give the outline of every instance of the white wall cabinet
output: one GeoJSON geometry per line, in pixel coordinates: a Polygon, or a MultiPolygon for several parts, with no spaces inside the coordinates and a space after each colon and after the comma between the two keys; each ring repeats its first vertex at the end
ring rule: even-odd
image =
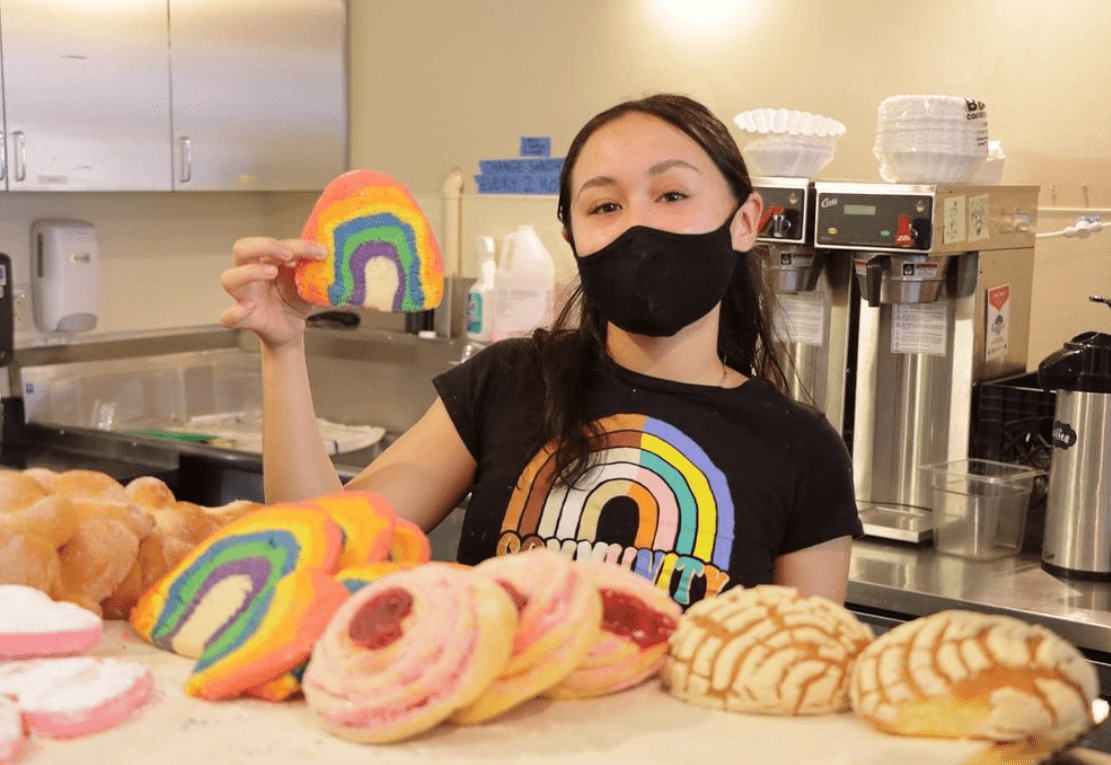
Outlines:
{"type": "Polygon", "coordinates": [[[169,53],[167,45],[165,0],[132,0],[97,4],[82,0],[0,0],[0,51],[2,55],[7,189],[41,191],[130,190],[169,190],[171,157],[169,134],[169,53]]]}
{"type": "Polygon", "coordinates": [[[169,0],[174,164],[174,189],[197,190],[229,189],[318,190],[347,166],[346,59],[346,8],[343,0],[169,0]]]}
{"type": "Polygon", "coordinates": [[[344,0],[116,0],[108,4],[84,0],[0,0],[0,74],[4,97],[0,131],[0,190],[22,191],[318,190],[346,167],[346,10],[344,0]]]}

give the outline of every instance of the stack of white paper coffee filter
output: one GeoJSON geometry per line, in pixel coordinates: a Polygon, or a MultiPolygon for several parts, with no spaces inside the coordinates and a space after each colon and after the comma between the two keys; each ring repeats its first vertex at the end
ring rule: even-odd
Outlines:
{"type": "Polygon", "coordinates": [[[988,132],[985,104],[977,99],[938,95],[897,95],[886,99],[878,106],[878,119],[874,153],[880,163],[880,175],[885,181],[899,183],[961,183],[970,180],[988,155],[988,132]]]}
{"type": "Polygon", "coordinates": [[[827,166],[834,156],[836,142],[846,131],[844,124],[834,119],[803,111],[767,108],[761,108],[738,113],[732,121],[750,140],[741,150],[750,174],[760,176],[778,176],[811,178],[827,166]]]}

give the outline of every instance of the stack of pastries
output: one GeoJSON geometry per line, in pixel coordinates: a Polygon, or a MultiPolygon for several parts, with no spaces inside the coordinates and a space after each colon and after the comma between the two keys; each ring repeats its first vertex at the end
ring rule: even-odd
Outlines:
{"type": "Polygon", "coordinates": [[[680,607],[647,580],[616,564],[577,563],[543,547],[487,561],[473,567],[435,562],[387,575],[358,590],[335,614],[314,648],[303,679],[305,698],[318,721],[334,735],[361,742],[382,743],[403,740],[447,721],[462,725],[485,722],[534,697],[579,698],[615,693],[656,675],[666,655],[667,642],[680,617],[680,607]]]}
{"type": "Polygon", "coordinates": [[[220,507],[205,507],[176,500],[166,483],[152,476],[139,477],[124,485],[104,473],[91,470],[54,471],[38,467],[24,470],[0,469],[0,583],[29,585],[59,600],[71,602],[109,618],[126,618],[144,590],[169,570],[202,540],[228,522],[261,506],[257,503],[239,500],[220,507]]]}
{"type": "Polygon", "coordinates": [[[669,693],[689,703],[740,712],[771,714],[811,714],[851,710],[867,725],[890,734],[1009,742],[1032,738],[1060,741],[1072,738],[1092,724],[1092,703],[1100,692],[1096,670],[1077,648],[1046,628],[1003,615],[950,609],[906,622],[876,638],[845,607],[819,597],[803,597],[793,588],[764,585],[746,589],[735,588],[693,605],[681,618],[660,677],[669,693]]]}

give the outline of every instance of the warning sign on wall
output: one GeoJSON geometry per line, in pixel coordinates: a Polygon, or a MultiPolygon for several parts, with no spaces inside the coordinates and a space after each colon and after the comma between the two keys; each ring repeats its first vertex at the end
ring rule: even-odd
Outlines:
{"type": "Polygon", "coordinates": [[[985,360],[991,360],[1005,357],[1008,348],[1009,332],[1010,288],[1009,284],[987,288],[986,298],[985,360]]]}

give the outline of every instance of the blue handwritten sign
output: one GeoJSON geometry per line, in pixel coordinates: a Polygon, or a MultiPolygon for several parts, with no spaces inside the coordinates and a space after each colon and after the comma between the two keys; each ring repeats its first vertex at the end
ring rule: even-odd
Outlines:
{"type": "Polygon", "coordinates": [[[480,172],[486,174],[513,173],[560,173],[565,158],[559,158],[527,158],[479,160],[480,172]]]}
{"type": "Polygon", "coordinates": [[[480,194],[557,194],[559,189],[559,173],[534,173],[514,172],[512,173],[487,173],[474,176],[480,194]]]}
{"type": "Polygon", "coordinates": [[[533,137],[523,136],[520,140],[520,155],[523,157],[549,157],[551,154],[551,141],[550,137],[533,137]]]}

